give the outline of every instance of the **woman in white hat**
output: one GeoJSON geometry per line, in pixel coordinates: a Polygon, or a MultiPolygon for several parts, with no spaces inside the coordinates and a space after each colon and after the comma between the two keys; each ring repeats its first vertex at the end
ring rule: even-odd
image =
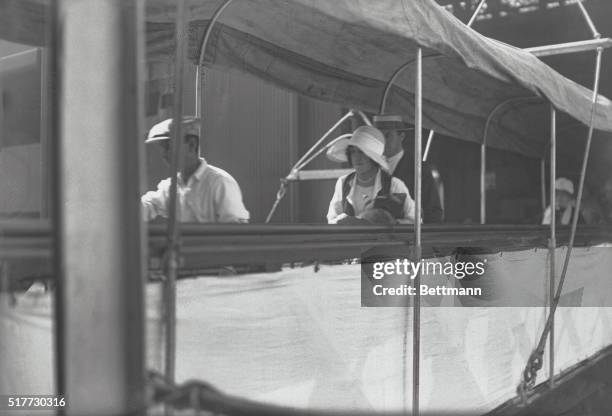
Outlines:
{"type": "Polygon", "coordinates": [[[351,223],[356,218],[375,222],[394,222],[399,219],[401,222],[414,223],[415,205],[405,184],[399,179],[391,176],[387,173],[388,165],[383,155],[385,143],[383,132],[371,126],[362,126],[355,130],[350,139],[346,138],[341,139],[332,145],[326,154],[329,159],[336,162],[347,162],[355,171],[339,178],[336,184],[333,196],[329,206],[327,217],[328,223],[333,224],[351,223]],[[389,220],[385,221],[386,216],[389,220]]]}

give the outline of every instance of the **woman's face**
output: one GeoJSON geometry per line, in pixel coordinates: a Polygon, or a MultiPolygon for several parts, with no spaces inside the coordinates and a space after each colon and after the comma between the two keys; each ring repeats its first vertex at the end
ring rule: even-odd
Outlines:
{"type": "Polygon", "coordinates": [[[349,146],[347,150],[350,161],[352,166],[358,174],[364,174],[376,169],[377,165],[367,156],[358,148],[354,146],[349,146]]]}

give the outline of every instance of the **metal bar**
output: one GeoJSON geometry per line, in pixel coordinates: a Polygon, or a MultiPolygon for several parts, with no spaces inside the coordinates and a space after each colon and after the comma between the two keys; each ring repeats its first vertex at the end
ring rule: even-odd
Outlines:
{"type": "MultiPolygon", "coordinates": [[[[49,132],[48,136],[49,166],[50,183],[52,187],[50,194],[50,212],[49,221],[43,221],[35,226],[37,232],[41,228],[48,228],[51,235],[51,246],[50,255],[52,263],[52,270],[56,277],[56,288],[54,296],[53,314],[54,334],[53,346],[55,355],[54,369],[55,375],[55,393],[63,397],[66,393],[66,380],[64,372],[68,358],[66,351],[66,317],[64,313],[65,293],[64,271],[66,267],[60,248],[64,239],[62,229],[64,228],[61,214],[63,203],[61,196],[63,192],[60,181],[62,161],[60,147],[60,138],[59,120],[61,116],[59,86],[61,85],[60,74],[61,63],[59,57],[61,49],[62,35],[62,29],[60,23],[60,9],[59,0],[51,0],[50,6],[50,26],[48,34],[50,38],[49,69],[49,113],[48,124],[49,132]]],[[[60,416],[66,415],[64,411],[59,411],[60,416]]]]}
{"type": "Polygon", "coordinates": [[[408,67],[412,65],[416,60],[412,59],[402,65],[393,73],[386,86],[382,96],[381,101],[379,108],[379,114],[385,114],[386,108],[386,104],[389,93],[392,86],[395,81],[400,74],[408,67]]]}
{"type": "Polygon", "coordinates": [[[287,178],[292,181],[317,180],[323,180],[336,179],[353,171],[352,169],[322,169],[320,170],[305,170],[299,171],[287,178]]]}
{"type": "Polygon", "coordinates": [[[42,188],[41,194],[40,215],[41,218],[50,218],[49,196],[51,192],[50,188],[52,185],[51,181],[52,175],[49,175],[49,171],[52,160],[50,157],[48,132],[50,105],[51,103],[49,97],[50,94],[49,83],[50,74],[49,69],[49,51],[41,47],[39,51],[41,74],[40,80],[41,82],[41,93],[40,98],[41,102],[40,115],[40,134],[41,152],[40,159],[41,171],[43,175],[42,188]]]}
{"type": "Polygon", "coordinates": [[[140,0],[111,1],[87,0],[59,0],[59,63],[61,67],[59,89],[58,179],[54,211],[58,213],[59,239],[56,248],[59,252],[61,279],[58,309],[61,339],[58,343],[60,393],[66,394],[67,415],[102,414],[120,414],[141,415],[145,414],[144,287],[143,263],[146,252],[139,196],[143,155],[142,133],[143,113],[142,63],[144,59],[144,2],[140,0]],[[82,30],[93,26],[97,30],[82,30]]]}
{"type": "MultiPolygon", "coordinates": [[[[415,109],[415,143],[414,147],[415,179],[414,190],[415,188],[415,229],[414,242],[415,250],[414,263],[419,262],[421,258],[421,205],[422,161],[422,48],[418,48],[416,62],[415,109]]],[[[413,283],[417,289],[414,297],[413,330],[413,392],[412,415],[419,416],[420,367],[420,284],[421,276],[418,272],[413,283]]]]}
{"type": "Polygon", "coordinates": [[[471,27],[475,21],[480,11],[486,0],[481,0],[467,24],[468,27],[471,27]]]}
{"type": "Polygon", "coordinates": [[[582,0],[577,0],[577,4],[589,28],[592,33],[594,39],[598,39],[602,36],[601,35],[597,30],[589,14],[584,6],[582,2],[582,0]]]}
{"type": "Polygon", "coordinates": [[[423,162],[427,161],[430,148],[435,133],[434,130],[430,130],[427,142],[424,153],[423,158],[423,162]]]}
{"type": "Polygon", "coordinates": [[[480,178],[480,224],[486,224],[486,191],[485,186],[486,152],[486,145],[490,126],[494,116],[507,105],[514,102],[532,100],[540,100],[541,98],[537,96],[528,96],[524,97],[514,97],[501,102],[495,106],[489,114],[486,120],[483,135],[483,140],[481,146],[481,155],[480,178]]]}
{"type": "Polygon", "coordinates": [[[545,173],[546,166],[546,162],[544,158],[542,158],[540,162],[540,175],[541,197],[541,212],[545,211],[547,206],[546,201],[546,171],[545,173]]]}
{"type": "Polygon", "coordinates": [[[301,170],[321,154],[329,148],[334,144],[341,139],[346,138],[350,138],[352,135],[352,133],[348,134],[344,134],[329,142],[328,144],[321,148],[298,166],[294,167],[286,178],[286,179],[290,180],[292,176],[298,175],[301,170]]]}
{"type": "MultiPolygon", "coordinates": [[[[379,114],[385,114],[386,108],[386,104],[387,100],[390,90],[398,76],[408,67],[414,63],[416,59],[412,59],[407,62],[401,66],[393,73],[386,86],[382,96],[379,108],[379,114]]],[[[486,0],[482,0],[474,12],[470,20],[467,24],[468,27],[471,27],[486,0]]],[[[437,53],[432,54],[425,58],[433,57],[442,56],[444,55],[437,53]]]]}
{"type": "Polygon", "coordinates": [[[372,123],[366,115],[362,111],[358,110],[356,110],[355,113],[363,120],[366,125],[371,126],[372,126],[372,123]]]}
{"type": "MultiPolygon", "coordinates": [[[[555,315],[561,295],[571,255],[575,240],[577,223],[580,215],[580,208],[584,183],[594,128],[593,123],[599,88],[601,64],[601,60],[603,49],[598,49],[597,53],[595,71],[595,76],[592,100],[591,114],[587,139],[582,165],[578,193],[573,216],[568,246],[559,282],[557,286],[549,315],[535,350],[532,353],[526,367],[525,372],[534,372],[530,370],[534,367],[536,371],[541,367],[535,365],[540,359],[543,353],[547,336],[551,330],[555,315]]],[[[524,386],[530,384],[530,380],[524,378],[518,389],[524,389],[524,386]]],[[[535,373],[531,379],[531,384],[535,377],[535,373]]]]}
{"type": "MultiPolygon", "coordinates": [[[[550,235],[550,258],[549,305],[551,311],[555,290],[555,271],[556,249],[557,245],[556,240],[556,189],[555,185],[556,175],[556,113],[555,109],[551,104],[551,115],[550,126],[551,130],[550,139],[550,200],[551,212],[550,235]]],[[[554,316],[549,337],[549,383],[551,388],[554,387],[554,316]]]]}
{"type": "Polygon", "coordinates": [[[569,242],[558,287],[556,292],[555,299],[551,313],[553,319],[561,295],[561,291],[564,283],[571,254],[573,248],[578,220],[580,216],[580,211],[586,173],[594,129],[593,124],[595,110],[597,101],[600,79],[601,64],[603,49],[597,49],[595,76],[592,98],[592,105],[587,142],[585,148],[581,170],[577,197],[572,220],[572,224],[569,242]]]}
{"type": "Polygon", "coordinates": [[[486,183],[485,179],[486,173],[486,142],[481,143],[480,156],[480,217],[480,224],[486,224],[486,183]]]}
{"type": "Polygon", "coordinates": [[[346,120],[351,117],[356,113],[351,109],[342,117],[325,133],[321,137],[315,144],[311,146],[305,154],[296,162],[294,166],[291,170],[299,170],[307,164],[303,162],[313,153],[313,151],[322,143],[346,120]]]}
{"type": "MultiPolygon", "coordinates": [[[[386,110],[386,103],[392,86],[397,78],[403,71],[414,63],[415,63],[415,59],[412,59],[407,62],[399,67],[392,75],[389,80],[386,86],[382,96],[379,108],[379,114],[384,114],[386,110]]],[[[430,58],[444,56],[439,53],[434,53],[434,54],[423,57],[426,58],[430,58]]]]}
{"type": "Polygon", "coordinates": [[[527,48],[523,49],[524,51],[529,52],[536,56],[548,56],[575,53],[594,50],[601,48],[608,48],[612,47],[612,38],[602,38],[598,39],[580,41],[549,45],[527,48]]]}
{"type": "Polygon", "coordinates": [[[184,141],[182,136],[183,88],[183,79],[185,63],[185,0],[178,0],[176,16],[175,33],[177,47],[175,60],[175,85],[174,89],[172,141],[171,182],[169,198],[167,238],[167,262],[165,266],[166,280],[164,289],[165,323],[165,375],[169,381],[174,382],[175,375],[176,345],[176,282],[179,254],[180,234],[178,226],[178,216],[177,209],[178,199],[177,195],[178,189],[178,174],[182,169],[184,146],[184,141]]]}
{"type": "Polygon", "coordinates": [[[271,220],[279,204],[286,194],[287,188],[287,181],[291,180],[295,180],[300,170],[308,164],[329,147],[336,141],[343,137],[346,137],[346,135],[341,136],[329,143],[324,147],[320,149],[313,155],[311,155],[316,148],[347,119],[356,114],[359,114],[365,121],[369,123],[369,121],[363,113],[355,111],[351,109],[342,117],[313,145],[305,153],[294,165],[286,177],[281,179],[281,184],[277,193],[276,198],[266,218],[265,223],[268,224],[271,220]]]}
{"type": "Polygon", "coordinates": [[[196,117],[201,119],[202,86],[201,84],[203,73],[201,72],[202,64],[210,36],[214,25],[227,6],[229,5],[232,0],[225,0],[225,2],[221,4],[211,18],[208,25],[200,47],[198,58],[198,62],[196,66],[196,79],[195,86],[196,84],[195,113],[196,117]]]}

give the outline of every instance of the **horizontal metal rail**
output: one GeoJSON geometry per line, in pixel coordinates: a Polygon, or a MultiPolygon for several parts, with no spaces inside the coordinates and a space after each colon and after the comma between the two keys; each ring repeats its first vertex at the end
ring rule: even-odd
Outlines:
{"type": "Polygon", "coordinates": [[[538,57],[545,56],[559,55],[563,54],[574,53],[597,50],[599,48],[608,48],[612,47],[612,38],[602,38],[600,39],[595,39],[557,44],[534,47],[522,49],[527,52],[529,52],[538,57]]]}
{"type": "Polygon", "coordinates": [[[322,169],[320,170],[305,170],[293,172],[287,177],[287,180],[292,181],[315,180],[336,179],[342,176],[353,172],[353,169],[322,169]]]}
{"type": "MultiPolygon", "coordinates": [[[[182,253],[179,262],[179,277],[198,275],[198,271],[227,265],[257,267],[270,264],[281,264],[291,262],[334,262],[360,257],[365,251],[377,247],[401,251],[408,247],[414,237],[414,229],[412,225],[382,226],[351,226],[316,224],[280,225],[180,224],[182,237],[182,253]]],[[[491,253],[539,248],[546,249],[548,242],[548,227],[537,225],[426,225],[422,227],[423,257],[428,258],[450,255],[460,248],[468,248],[476,253],[491,253]]],[[[52,275],[51,258],[53,248],[50,225],[41,223],[23,226],[0,223],[0,259],[8,260],[14,265],[12,274],[14,278],[52,275]]],[[[166,249],[165,227],[160,224],[149,225],[149,237],[150,269],[160,269],[162,256],[166,249]]],[[[612,242],[612,227],[592,226],[580,226],[576,238],[576,245],[589,246],[604,242],[612,242]]],[[[560,246],[569,242],[570,230],[569,226],[560,226],[557,237],[560,246]]]]}

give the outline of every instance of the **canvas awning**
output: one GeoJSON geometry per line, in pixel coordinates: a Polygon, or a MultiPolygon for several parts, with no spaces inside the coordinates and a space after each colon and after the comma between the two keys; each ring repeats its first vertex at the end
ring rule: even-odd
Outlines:
{"type": "MultiPolygon", "coordinates": [[[[488,146],[536,157],[544,155],[549,133],[549,102],[562,112],[558,115],[559,131],[574,128],[578,121],[587,126],[591,119],[591,91],[562,76],[530,53],[482,36],[462,23],[432,0],[334,0],[234,0],[224,12],[214,30],[204,60],[205,65],[241,70],[303,95],[372,112],[378,112],[383,92],[388,80],[399,67],[414,59],[416,48],[424,47],[423,79],[423,126],[444,134],[478,143],[482,143],[486,120],[495,109],[487,141],[488,146]]],[[[175,2],[170,0],[147,0],[147,51],[149,60],[172,59],[174,48],[174,23],[175,2]]],[[[29,29],[41,30],[40,25],[44,20],[43,0],[1,1],[0,36],[30,42],[34,36],[29,29]],[[18,24],[3,22],[10,13],[24,21],[18,24]]],[[[221,0],[188,0],[189,40],[189,56],[195,62],[208,21],[220,4],[221,0]]],[[[414,67],[410,66],[398,79],[387,104],[387,111],[413,116],[414,67]]],[[[596,129],[612,132],[612,102],[600,95],[592,117],[596,129]]]]}

